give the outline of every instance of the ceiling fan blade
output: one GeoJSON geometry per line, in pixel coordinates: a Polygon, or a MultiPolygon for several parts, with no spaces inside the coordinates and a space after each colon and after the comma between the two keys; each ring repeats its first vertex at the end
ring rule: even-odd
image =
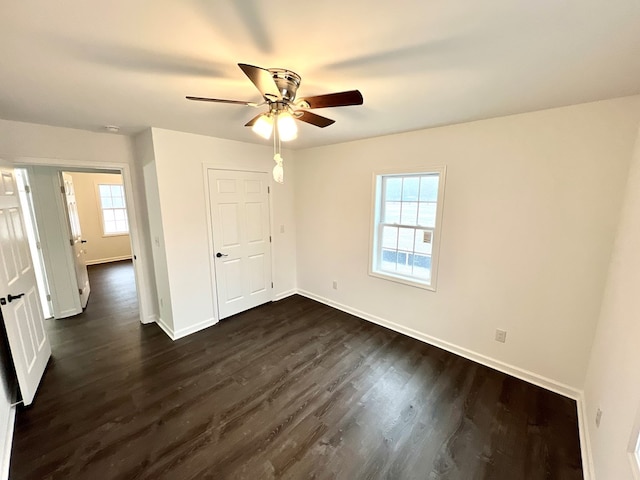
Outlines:
{"type": "Polygon", "coordinates": [[[260,117],[264,115],[263,113],[257,115],[244,125],[247,127],[252,127],[260,117]]]}
{"type": "Polygon", "coordinates": [[[266,99],[271,101],[276,100],[282,100],[282,95],[273,78],[273,74],[267,69],[246,64],[238,64],[238,65],[266,99]]]}
{"type": "Polygon", "coordinates": [[[211,102],[220,103],[237,104],[241,105],[252,106],[256,103],[250,102],[233,100],[221,99],[202,97],[186,96],[186,99],[191,100],[198,101],[211,102]]]}
{"type": "Polygon", "coordinates": [[[309,105],[307,108],[321,108],[345,106],[356,105],[363,105],[363,96],[359,90],[352,90],[350,91],[340,92],[336,93],[321,95],[299,99],[296,103],[300,104],[303,102],[309,105]]]}
{"type": "Polygon", "coordinates": [[[333,124],[336,121],[307,111],[299,110],[295,112],[294,117],[298,120],[323,128],[333,124]]]}

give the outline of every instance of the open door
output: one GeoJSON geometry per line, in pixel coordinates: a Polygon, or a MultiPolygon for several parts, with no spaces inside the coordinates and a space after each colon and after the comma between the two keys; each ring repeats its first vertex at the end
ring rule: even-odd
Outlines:
{"type": "Polygon", "coordinates": [[[70,230],[71,235],[70,242],[72,248],[81,306],[84,310],[87,304],[90,292],[90,287],[88,273],[84,255],[83,247],[86,242],[82,237],[79,217],[78,213],[72,176],[65,172],[61,172],[61,179],[64,192],[66,209],[69,220],[70,230]]]}
{"type": "Polygon", "coordinates": [[[7,163],[0,160],[0,255],[2,263],[0,267],[0,305],[19,385],[25,405],[31,405],[51,354],[51,349],[44,326],[44,320],[37,289],[35,275],[31,258],[13,168],[7,163]]]}

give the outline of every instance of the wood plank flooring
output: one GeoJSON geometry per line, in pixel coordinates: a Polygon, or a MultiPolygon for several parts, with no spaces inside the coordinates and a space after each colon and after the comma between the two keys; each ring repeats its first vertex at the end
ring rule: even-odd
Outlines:
{"type": "Polygon", "coordinates": [[[87,310],[76,318],[47,322],[54,353],[34,405],[18,411],[11,465],[11,479],[404,479],[581,479],[582,475],[575,402],[297,295],[244,312],[198,334],[173,342],[154,324],[140,325],[130,262],[119,263],[90,267],[91,296],[87,310]]]}

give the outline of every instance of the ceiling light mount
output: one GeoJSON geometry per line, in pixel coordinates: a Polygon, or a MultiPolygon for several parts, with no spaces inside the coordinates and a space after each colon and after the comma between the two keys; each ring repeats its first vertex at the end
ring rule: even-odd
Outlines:
{"type": "Polygon", "coordinates": [[[120,127],[115,125],[105,125],[104,127],[107,132],[113,133],[117,133],[120,131],[120,127]]]}

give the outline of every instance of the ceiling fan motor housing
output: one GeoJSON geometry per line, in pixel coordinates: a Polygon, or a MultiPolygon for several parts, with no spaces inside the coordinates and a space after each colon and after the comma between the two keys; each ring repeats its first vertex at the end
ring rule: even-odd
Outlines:
{"type": "Polygon", "coordinates": [[[295,99],[297,90],[301,82],[301,77],[296,73],[286,69],[278,68],[271,68],[267,70],[272,73],[273,79],[279,90],[284,101],[291,102],[295,99]]]}

